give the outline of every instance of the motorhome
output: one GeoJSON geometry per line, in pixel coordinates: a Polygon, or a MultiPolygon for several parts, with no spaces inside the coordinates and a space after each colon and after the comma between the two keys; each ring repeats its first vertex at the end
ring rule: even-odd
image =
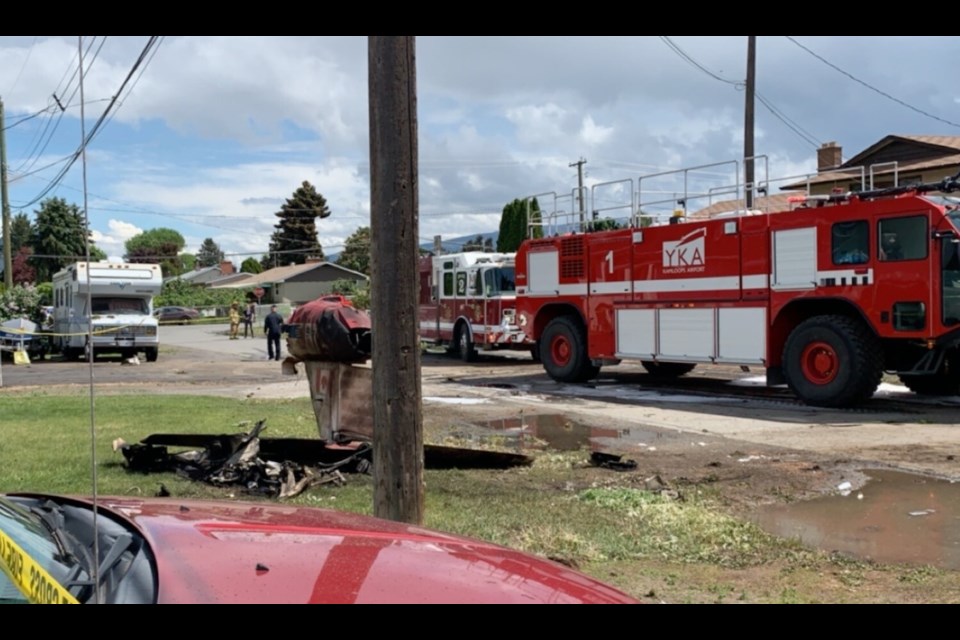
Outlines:
{"type": "Polygon", "coordinates": [[[82,357],[87,358],[103,353],[118,353],[127,358],[143,352],[148,362],[157,361],[159,349],[158,321],[153,315],[153,298],[162,291],[162,275],[160,265],[99,262],[77,262],[56,273],[53,278],[54,316],[54,345],[69,359],[82,357]]]}

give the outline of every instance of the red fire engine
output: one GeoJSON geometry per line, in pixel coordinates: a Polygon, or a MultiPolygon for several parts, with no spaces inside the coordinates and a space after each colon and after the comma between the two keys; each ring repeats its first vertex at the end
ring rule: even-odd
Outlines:
{"type": "MultiPolygon", "coordinates": [[[[896,373],[913,392],[935,395],[960,393],[960,212],[955,202],[941,195],[960,189],[960,174],[942,182],[814,197],[801,196],[791,210],[769,213],[746,210],[706,219],[686,218],[680,209],[667,225],[649,224],[641,200],[631,197],[631,219],[620,229],[590,232],[588,223],[577,230],[524,241],[516,256],[517,322],[537,345],[545,371],[556,381],[577,382],[595,378],[601,366],[629,359],[639,360],[650,374],[667,377],[682,376],[700,363],[764,366],[768,385],[786,384],[801,399],[812,406],[850,406],[871,397],[885,372],[896,373]]],[[[671,202],[684,206],[688,195],[681,189],[671,202]]],[[[547,212],[543,224],[557,221],[547,212]]]]}
{"type": "Polygon", "coordinates": [[[515,309],[514,253],[464,252],[420,258],[420,284],[419,325],[421,338],[424,342],[445,346],[468,362],[476,360],[477,350],[516,349],[531,350],[532,344],[516,324],[515,309]]]}

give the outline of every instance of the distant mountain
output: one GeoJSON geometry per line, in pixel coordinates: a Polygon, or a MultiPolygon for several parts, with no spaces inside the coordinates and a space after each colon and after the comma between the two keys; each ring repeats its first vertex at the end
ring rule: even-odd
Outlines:
{"type": "MultiPolygon", "coordinates": [[[[482,237],[483,241],[490,239],[493,248],[495,251],[499,233],[498,231],[489,232],[462,236],[442,240],[441,245],[445,253],[454,253],[462,251],[463,245],[476,239],[478,235],[482,237]]],[[[335,262],[338,260],[340,253],[326,254],[326,260],[329,262],[335,262]]],[[[429,242],[420,244],[420,248],[426,251],[432,251],[434,247],[433,242],[429,242]]]]}

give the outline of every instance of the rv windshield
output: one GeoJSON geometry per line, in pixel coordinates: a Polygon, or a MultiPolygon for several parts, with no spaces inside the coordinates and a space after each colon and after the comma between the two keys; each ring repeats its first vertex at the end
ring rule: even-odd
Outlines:
{"type": "Polygon", "coordinates": [[[94,314],[117,314],[140,315],[148,315],[149,311],[147,299],[139,298],[109,297],[94,297],[92,303],[92,309],[94,314]]]}
{"type": "Polygon", "coordinates": [[[515,271],[513,267],[501,267],[497,268],[488,269],[484,271],[484,289],[485,293],[488,297],[502,294],[511,294],[515,293],[515,271]]]}

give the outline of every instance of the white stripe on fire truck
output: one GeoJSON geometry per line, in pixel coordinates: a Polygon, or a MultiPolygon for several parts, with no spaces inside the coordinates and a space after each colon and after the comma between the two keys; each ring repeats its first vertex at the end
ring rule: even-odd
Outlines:
{"type": "MultiPolygon", "coordinates": [[[[437,330],[437,323],[434,321],[420,321],[420,330],[437,330]]],[[[474,334],[480,335],[484,335],[486,328],[484,325],[476,324],[471,324],[471,329],[474,334]]],[[[439,329],[442,331],[451,331],[455,328],[455,323],[449,322],[439,322],[439,329]]],[[[491,328],[498,328],[502,325],[491,325],[491,328]]],[[[517,327],[511,327],[515,329],[517,327]]]]}
{"type": "MultiPolygon", "coordinates": [[[[737,276],[691,278],[681,278],[635,281],[619,281],[597,282],[589,284],[589,293],[594,295],[631,294],[631,283],[634,291],[642,293],[663,293],[687,291],[736,290],[741,289],[758,289],[767,288],[769,284],[769,276],[765,274],[754,274],[741,277],[737,276]]],[[[549,297],[557,295],[586,295],[587,285],[581,284],[558,285],[558,290],[551,292],[544,292],[525,294],[529,297],[549,297]]]]}
{"type": "Polygon", "coordinates": [[[723,276],[721,277],[679,278],[669,279],[634,281],[634,291],[645,293],[661,293],[674,292],[697,291],[739,290],[741,286],[741,280],[739,276],[723,276]]]}

